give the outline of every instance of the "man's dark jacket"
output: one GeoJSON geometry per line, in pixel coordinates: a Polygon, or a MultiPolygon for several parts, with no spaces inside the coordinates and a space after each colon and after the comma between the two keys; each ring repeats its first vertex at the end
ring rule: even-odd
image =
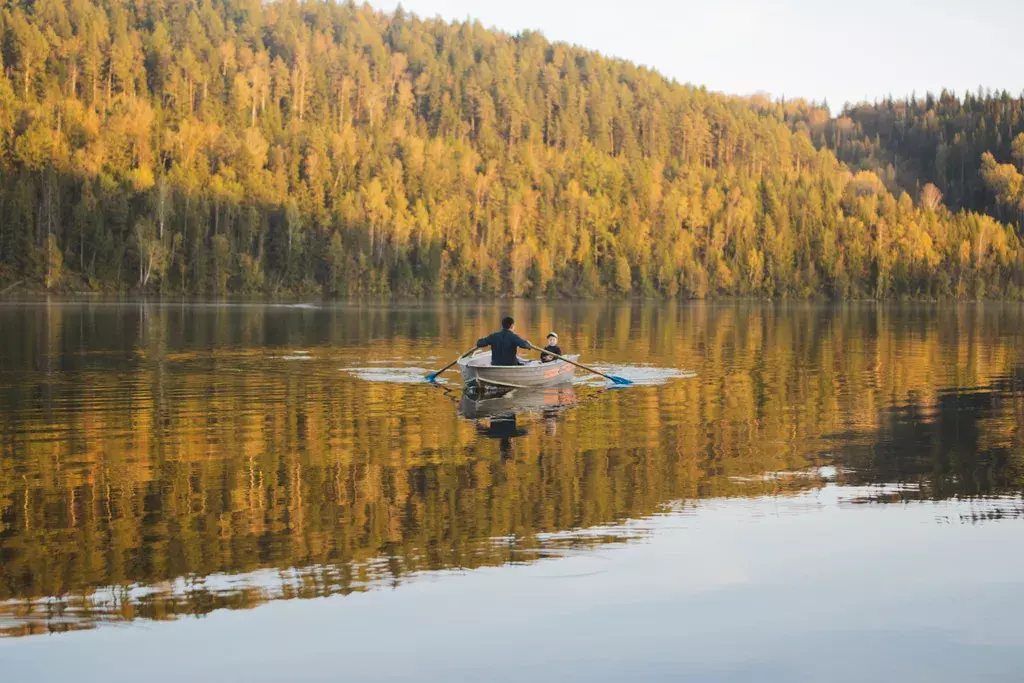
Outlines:
{"type": "Polygon", "coordinates": [[[531,349],[530,343],[509,330],[503,329],[477,341],[477,347],[485,347],[490,346],[492,351],[492,365],[501,366],[511,366],[520,364],[517,358],[517,348],[531,349]]]}

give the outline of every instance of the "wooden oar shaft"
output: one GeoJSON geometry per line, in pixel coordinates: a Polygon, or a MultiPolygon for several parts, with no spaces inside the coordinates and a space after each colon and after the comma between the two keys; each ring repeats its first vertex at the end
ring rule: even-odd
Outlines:
{"type": "Polygon", "coordinates": [[[439,375],[447,370],[458,362],[459,360],[473,351],[478,347],[475,346],[458,357],[450,363],[441,369],[427,376],[429,378],[435,378],[439,375]]]}
{"type": "Polygon", "coordinates": [[[614,382],[616,379],[606,374],[577,362],[563,356],[536,346],[532,344],[529,345],[532,349],[559,359],[570,364],[606,378],[614,382]]]}

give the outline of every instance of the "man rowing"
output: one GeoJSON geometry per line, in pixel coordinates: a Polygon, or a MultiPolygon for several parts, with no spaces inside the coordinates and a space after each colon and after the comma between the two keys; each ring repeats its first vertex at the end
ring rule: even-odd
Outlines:
{"type": "Polygon", "coordinates": [[[517,357],[518,348],[531,349],[532,345],[514,333],[515,322],[512,317],[507,316],[501,321],[502,329],[478,340],[476,344],[478,348],[491,346],[491,366],[514,366],[522,364],[517,357]]]}

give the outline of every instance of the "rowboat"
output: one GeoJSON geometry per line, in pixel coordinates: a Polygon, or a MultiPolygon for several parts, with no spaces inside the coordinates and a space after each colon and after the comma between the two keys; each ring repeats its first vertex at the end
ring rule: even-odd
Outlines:
{"type": "MultiPolygon", "coordinates": [[[[491,351],[482,351],[471,356],[459,359],[458,364],[461,371],[464,385],[515,388],[540,387],[554,386],[571,382],[576,368],[571,364],[558,359],[545,363],[536,360],[522,361],[520,366],[491,366],[491,351]]],[[[575,361],[580,357],[576,355],[565,355],[565,358],[575,361]]]]}

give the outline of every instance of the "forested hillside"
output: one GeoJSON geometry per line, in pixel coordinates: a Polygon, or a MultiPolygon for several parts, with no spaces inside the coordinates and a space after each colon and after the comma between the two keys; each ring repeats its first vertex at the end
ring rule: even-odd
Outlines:
{"type": "Polygon", "coordinates": [[[922,98],[888,99],[873,105],[863,104],[846,108],[837,119],[830,120],[824,110],[790,108],[789,121],[803,124],[800,129],[808,131],[817,145],[833,150],[840,159],[856,170],[871,170],[881,177],[892,191],[904,190],[916,196],[929,182],[937,187],[947,206],[983,212],[1015,225],[1019,233],[1024,223],[1024,112],[1024,99],[1004,93],[967,93],[962,99],[945,91],[936,96],[929,94],[922,98]]]}
{"type": "Polygon", "coordinates": [[[451,24],[327,1],[262,3],[258,0],[39,0],[6,3],[0,15],[0,285],[21,280],[56,290],[89,288],[213,294],[574,295],[755,296],[1019,296],[1024,286],[1022,251],[1015,231],[982,213],[950,212],[933,190],[896,195],[870,170],[852,174],[829,150],[814,148],[815,125],[788,120],[785,105],[728,97],[672,82],[652,71],[527,33],[512,37],[471,23],[451,24]]]}

